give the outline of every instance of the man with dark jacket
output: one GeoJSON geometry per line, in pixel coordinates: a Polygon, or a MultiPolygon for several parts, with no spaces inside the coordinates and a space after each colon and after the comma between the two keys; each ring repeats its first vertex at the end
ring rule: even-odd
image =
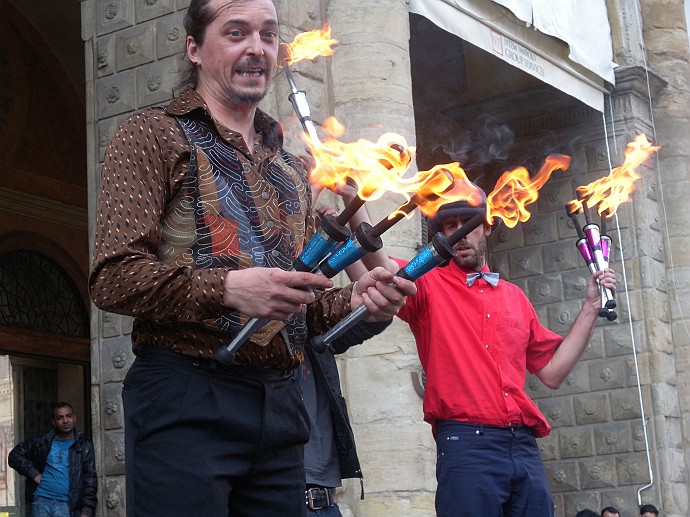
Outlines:
{"type": "Polygon", "coordinates": [[[97,479],[93,442],[75,430],[76,418],[72,406],[64,401],[54,406],[52,422],[54,429],[41,436],[35,436],[13,448],[8,457],[8,465],[27,478],[25,496],[27,504],[33,517],[93,517],[97,503],[97,479]]]}
{"type": "Polygon", "coordinates": [[[383,331],[391,322],[368,322],[364,321],[353,327],[349,332],[333,342],[323,353],[317,353],[310,347],[306,349],[305,360],[301,367],[299,378],[302,389],[303,399],[310,419],[310,438],[304,449],[307,515],[338,517],[342,516],[335,497],[335,488],[341,486],[341,479],[359,478],[363,493],[363,477],[356,451],[354,436],[348,417],[346,402],[342,394],[335,354],[340,354],[383,331]]]}

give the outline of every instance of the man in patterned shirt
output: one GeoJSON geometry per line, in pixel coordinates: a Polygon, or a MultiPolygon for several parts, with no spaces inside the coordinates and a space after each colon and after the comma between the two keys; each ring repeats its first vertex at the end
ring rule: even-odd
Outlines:
{"type": "Polygon", "coordinates": [[[106,150],[101,181],[90,292],[94,303],[103,310],[135,316],[131,340],[136,357],[123,385],[128,516],[300,516],[305,511],[303,445],[309,438],[307,416],[292,372],[302,362],[306,335],[322,333],[363,302],[370,311],[370,321],[389,320],[417,288],[378,267],[343,289],[330,289],[333,282],[320,275],[290,271],[292,263],[314,232],[308,180],[299,160],[283,151],[280,126],[257,108],[277,67],[278,23],[272,0],[192,0],[185,21],[189,87],[166,108],[149,108],[133,115],[117,130],[106,150]],[[228,344],[247,320],[254,317],[272,320],[238,351],[231,367],[215,361],[216,349],[228,344]]]}

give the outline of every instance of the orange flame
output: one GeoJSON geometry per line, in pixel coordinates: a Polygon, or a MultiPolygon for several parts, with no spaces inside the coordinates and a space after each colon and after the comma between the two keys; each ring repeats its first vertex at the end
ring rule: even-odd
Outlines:
{"type": "Polygon", "coordinates": [[[314,60],[317,56],[329,56],[334,54],[334,50],[331,47],[339,42],[335,39],[331,39],[331,31],[330,27],[327,23],[322,29],[301,33],[294,38],[293,42],[284,44],[284,46],[288,53],[287,66],[304,59],[314,60]]]}
{"type": "Polygon", "coordinates": [[[576,189],[578,198],[568,202],[569,214],[581,212],[585,202],[588,208],[597,207],[597,212],[604,217],[610,217],[614,214],[621,203],[632,201],[631,195],[635,188],[634,183],[641,177],[635,170],[638,166],[646,161],[654,152],[658,151],[661,147],[652,145],[642,133],[631,142],[627,144],[624,163],[620,166],[613,169],[609,175],[585,186],[581,186],[576,189]]]}
{"type": "MultiPolygon", "coordinates": [[[[400,209],[411,203],[422,209],[427,205],[434,202],[442,193],[450,189],[454,184],[454,177],[449,166],[438,165],[430,170],[420,172],[416,175],[418,179],[418,186],[412,199],[407,203],[396,210],[389,214],[388,219],[394,219],[399,213],[408,218],[412,216],[413,208],[406,211],[400,209]]],[[[450,164],[450,166],[458,164],[450,164]]]]}
{"type": "Polygon", "coordinates": [[[524,206],[534,203],[538,198],[538,191],[549,179],[553,171],[560,169],[567,170],[570,165],[571,157],[564,155],[548,155],[543,165],[532,180],[529,176],[529,172],[523,167],[519,167],[511,171],[502,173],[493,191],[487,196],[488,220],[493,221],[494,217],[501,218],[508,228],[514,228],[518,222],[526,222],[531,215],[524,206]]]}
{"type": "Polygon", "coordinates": [[[480,205],[483,200],[483,195],[472,182],[471,183],[459,163],[456,162],[447,164],[435,166],[431,171],[435,171],[441,169],[450,172],[454,179],[453,188],[444,192],[440,192],[438,199],[430,201],[419,207],[419,210],[427,217],[433,217],[440,208],[445,204],[463,200],[474,206],[480,205]]]}
{"type": "Polygon", "coordinates": [[[408,146],[404,137],[391,133],[383,134],[376,143],[363,139],[350,143],[341,142],[336,138],[344,134],[344,128],[335,118],[330,117],[323,126],[328,136],[320,142],[312,142],[305,134],[305,140],[315,163],[310,175],[310,181],[326,188],[335,189],[351,180],[356,184],[359,197],[365,200],[379,199],[385,192],[415,192],[419,183],[418,179],[401,179],[402,174],[408,169],[415,148],[408,146]]]}
{"type": "MultiPolygon", "coordinates": [[[[519,167],[511,171],[507,171],[502,174],[493,190],[486,198],[487,208],[487,221],[492,221],[496,217],[502,219],[507,226],[512,228],[519,222],[523,222],[529,219],[530,214],[525,207],[538,199],[538,191],[546,182],[554,170],[561,169],[565,170],[569,167],[571,158],[564,155],[549,155],[534,179],[530,179],[528,171],[523,167],[519,167]]],[[[480,206],[484,200],[483,193],[469,180],[459,164],[450,164],[458,167],[452,167],[448,165],[436,166],[451,169],[455,180],[453,189],[442,194],[438,200],[430,202],[420,207],[420,211],[428,217],[433,216],[443,204],[460,201],[464,201],[473,206],[480,206]]]]}

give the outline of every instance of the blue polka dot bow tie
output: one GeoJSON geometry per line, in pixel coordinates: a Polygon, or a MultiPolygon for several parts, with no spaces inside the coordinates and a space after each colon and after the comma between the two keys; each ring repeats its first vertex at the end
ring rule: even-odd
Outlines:
{"type": "Polygon", "coordinates": [[[499,279],[499,273],[491,272],[487,272],[481,273],[471,273],[467,275],[467,284],[470,288],[474,283],[476,279],[480,278],[484,278],[485,281],[495,287],[498,283],[499,279]]]}

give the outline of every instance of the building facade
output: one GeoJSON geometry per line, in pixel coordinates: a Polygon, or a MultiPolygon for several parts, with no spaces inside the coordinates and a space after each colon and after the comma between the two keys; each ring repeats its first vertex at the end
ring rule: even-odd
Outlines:
{"type": "MultiPolygon", "coordinates": [[[[560,517],[570,517],[581,509],[612,505],[633,516],[639,500],[656,505],[666,517],[690,515],[690,330],[690,139],[690,49],[684,0],[591,0],[607,20],[612,66],[609,80],[569,57],[570,46],[538,29],[539,2],[472,0],[276,0],[285,40],[328,23],[339,43],[333,56],[293,66],[296,83],[305,91],[316,122],[334,116],[347,127],[343,140],[376,139],[384,132],[395,132],[417,147],[417,168],[459,160],[472,178],[489,191],[504,168],[523,165],[534,173],[548,153],[572,155],[570,170],[555,172],[530,210],[532,218],[514,229],[502,228],[490,238],[491,267],[524,289],[547,327],[564,333],[580,308],[587,271],[575,247],[576,233],[563,205],[575,196],[575,188],[600,178],[622,163],[625,145],[641,132],[663,148],[643,167],[632,198],[607,225],[613,240],[612,267],[619,273],[618,320],[597,324],[590,348],[562,387],[552,392],[530,376],[526,388],[555,429],[540,444],[560,517]],[[519,7],[533,4],[534,16],[527,24],[519,7]]],[[[86,281],[100,164],[108,137],[133,110],[170,101],[185,40],[182,20],[189,0],[70,0],[58,9],[49,1],[0,0],[0,142],[5,153],[6,172],[0,176],[0,363],[3,451],[44,425],[45,402],[57,398],[76,401],[78,415],[97,443],[101,516],[124,517],[124,437],[120,386],[131,361],[131,319],[98,311],[87,302],[86,281]]],[[[423,377],[410,331],[399,320],[381,336],[341,357],[339,364],[363,466],[366,498],[359,500],[359,483],[345,481],[339,505],[351,516],[434,515],[435,449],[429,426],[422,421],[423,377]]],[[[287,148],[301,150],[300,129],[288,100],[289,84],[279,75],[263,107],[285,125],[287,148]]],[[[389,255],[411,257],[427,236],[419,215],[395,226],[383,236],[389,255]]],[[[22,516],[19,482],[5,466],[0,511],[22,516]]],[[[374,221],[379,220],[400,204],[401,198],[389,195],[368,205],[374,221]]],[[[599,50],[592,20],[591,53],[599,50]]]]}

